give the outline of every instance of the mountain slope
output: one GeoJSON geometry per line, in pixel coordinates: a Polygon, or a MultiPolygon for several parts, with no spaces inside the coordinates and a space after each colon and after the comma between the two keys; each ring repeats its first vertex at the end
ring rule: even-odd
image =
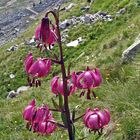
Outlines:
{"type": "MultiPolygon", "coordinates": [[[[76,123],[77,130],[76,131],[76,139],[87,137],[88,140],[101,139],[109,139],[113,140],[122,139],[131,140],[135,139],[138,140],[140,136],[139,129],[140,131],[140,93],[139,95],[140,87],[140,65],[138,64],[140,59],[140,54],[137,55],[133,62],[123,64],[121,60],[121,55],[123,51],[133,43],[140,31],[140,14],[139,16],[140,9],[138,6],[138,1],[132,0],[95,0],[88,13],[92,14],[101,11],[106,12],[112,15],[113,19],[111,22],[99,21],[94,24],[83,24],[79,23],[78,25],[69,27],[68,36],[69,36],[64,44],[63,42],[66,65],[70,62],[72,62],[72,66],[71,71],[77,70],[84,70],[87,65],[92,67],[99,66],[102,72],[104,80],[103,84],[97,89],[95,91],[98,97],[98,100],[92,99],[91,101],[87,101],[85,97],[79,98],[79,92],[70,97],[70,103],[71,109],[78,105],[81,111],[78,111],[77,114],[82,114],[87,107],[98,107],[102,108],[106,107],[110,108],[111,114],[111,121],[108,127],[104,130],[104,134],[99,137],[93,134],[89,134],[87,130],[83,127],[82,120],[76,123]],[[67,48],[65,44],[76,39],[81,36],[85,42],[74,48],[67,48]],[[117,17],[115,16],[118,11],[124,7],[126,8],[126,12],[117,17]]],[[[36,56],[44,55],[37,49],[23,44],[24,40],[29,39],[33,36],[35,28],[39,22],[39,19],[29,27],[29,29],[13,42],[11,42],[0,48],[0,88],[0,123],[0,139],[6,140],[17,139],[15,140],[28,139],[51,139],[49,140],[67,139],[67,133],[59,129],[52,136],[46,137],[39,136],[25,129],[25,123],[22,118],[22,110],[32,98],[36,98],[38,106],[39,104],[46,103],[51,106],[53,105],[50,101],[53,96],[50,91],[50,80],[54,74],[59,74],[59,66],[54,66],[50,75],[46,78],[42,80],[42,87],[38,88],[32,88],[11,100],[7,100],[6,97],[9,91],[14,90],[21,86],[26,84],[26,75],[23,66],[23,61],[28,52],[32,51],[35,57],[36,56]],[[18,50],[13,52],[7,52],[6,49],[15,44],[20,46],[18,50]],[[14,73],[16,77],[12,79],[8,76],[12,73],[14,73]]],[[[85,0],[72,0],[72,2],[78,4],[67,12],[61,12],[60,15],[61,20],[72,18],[72,16],[79,16],[85,14],[79,9],[87,4],[85,0]]],[[[57,52],[58,48],[56,46],[53,50],[57,52]]],[[[55,113],[55,117],[59,118],[58,114],[55,113]]],[[[67,6],[70,3],[66,3],[67,6]]]]}

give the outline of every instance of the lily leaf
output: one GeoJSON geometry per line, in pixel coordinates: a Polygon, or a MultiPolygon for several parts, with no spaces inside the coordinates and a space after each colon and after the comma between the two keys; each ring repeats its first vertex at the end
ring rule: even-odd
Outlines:
{"type": "Polygon", "coordinates": [[[61,113],[61,118],[65,126],[67,126],[67,118],[65,114],[66,113],[61,113]]]}
{"type": "Polygon", "coordinates": [[[52,102],[54,106],[57,110],[60,110],[60,107],[54,99],[52,97],[52,102]]]}
{"type": "Polygon", "coordinates": [[[63,98],[61,94],[58,94],[59,98],[59,105],[61,108],[62,110],[63,106],[63,98]]]}

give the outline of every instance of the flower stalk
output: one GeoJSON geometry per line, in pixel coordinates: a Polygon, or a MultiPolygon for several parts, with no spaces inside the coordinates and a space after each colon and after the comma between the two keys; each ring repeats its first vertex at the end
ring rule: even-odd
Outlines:
{"type": "Polygon", "coordinates": [[[69,138],[69,140],[74,140],[74,137],[72,127],[72,123],[70,122],[72,122],[70,118],[71,118],[70,115],[70,111],[68,101],[68,96],[67,81],[66,71],[65,67],[63,55],[62,45],[60,32],[59,25],[59,20],[57,15],[54,11],[50,11],[47,13],[46,14],[47,17],[49,14],[50,13],[54,16],[56,22],[56,26],[57,34],[58,40],[57,38],[60,54],[60,61],[62,76],[63,83],[64,95],[64,108],[65,114],[67,121],[67,126],[66,126],[68,130],[69,138]]]}

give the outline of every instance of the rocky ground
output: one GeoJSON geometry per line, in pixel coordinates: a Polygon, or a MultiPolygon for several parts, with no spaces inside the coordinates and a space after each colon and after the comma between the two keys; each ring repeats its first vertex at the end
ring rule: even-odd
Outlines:
{"type": "Polygon", "coordinates": [[[1,0],[0,3],[0,46],[6,43],[6,42],[15,38],[22,32],[35,20],[36,20],[36,16],[41,12],[48,9],[51,5],[55,5],[59,3],[59,4],[67,0],[39,0],[41,1],[35,0],[1,0]]]}

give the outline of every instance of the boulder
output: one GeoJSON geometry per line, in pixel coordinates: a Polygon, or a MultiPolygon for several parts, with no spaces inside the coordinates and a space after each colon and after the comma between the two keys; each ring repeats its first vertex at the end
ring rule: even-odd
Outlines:
{"type": "Polygon", "coordinates": [[[133,59],[135,57],[136,53],[140,51],[140,40],[138,40],[136,41],[122,53],[122,58],[123,62],[127,62],[129,60],[133,59]]]}

